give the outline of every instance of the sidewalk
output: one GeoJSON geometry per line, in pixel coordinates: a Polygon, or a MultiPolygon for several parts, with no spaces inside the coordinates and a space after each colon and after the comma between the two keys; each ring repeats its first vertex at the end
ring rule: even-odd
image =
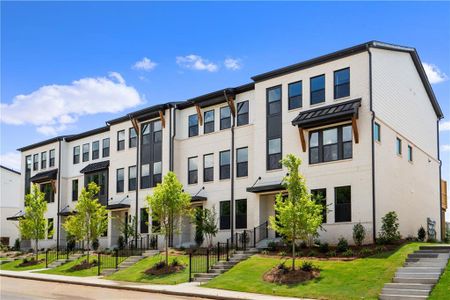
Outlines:
{"type": "Polygon", "coordinates": [[[12,277],[16,278],[37,280],[89,286],[137,291],[158,293],[181,296],[199,297],[213,299],[226,299],[233,300],[241,299],[264,300],[297,300],[300,298],[285,297],[233,291],[200,287],[199,283],[193,282],[174,285],[156,285],[140,283],[134,283],[113,281],[104,279],[100,277],[75,277],[49,274],[33,273],[37,270],[27,271],[10,271],[0,270],[0,276],[12,277]]]}

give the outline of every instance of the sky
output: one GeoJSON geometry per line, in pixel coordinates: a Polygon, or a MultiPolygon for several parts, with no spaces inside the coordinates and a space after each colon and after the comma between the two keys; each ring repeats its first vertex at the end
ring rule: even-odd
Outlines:
{"type": "Polygon", "coordinates": [[[58,135],[77,133],[105,125],[105,121],[154,104],[171,101],[180,101],[220,89],[250,82],[251,76],[368,41],[376,40],[413,47],[417,49],[444,114],[448,118],[441,121],[440,144],[443,177],[450,180],[450,3],[440,2],[298,2],[294,3],[248,2],[210,3],[202,2],[9,2],[1,1],[1,58],[0,163],[20,170],[20,154],[14,149],[58,135]]]}

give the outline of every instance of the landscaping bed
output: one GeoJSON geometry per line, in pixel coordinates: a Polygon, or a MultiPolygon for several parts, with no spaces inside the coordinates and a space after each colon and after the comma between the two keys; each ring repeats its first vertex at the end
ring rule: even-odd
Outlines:
{"type": "Polygon", "coordinates": [[[97,276],[98,269],[97,264],[97,255],[90,255],[89,259],[89,263],[87,263],[87,256],[83,256],[73,261],[59,266],[55,268],[41,271],[39,273],[51,274],[71,276],[87,277],[88,276],[97,276]]]}
{"type": "Polygon", "coordinates": [[[35,261],[35,256],[31,254],[29,254],[26,258],[22,258],[16,259],[12,261],[4,263],[5,264],[0,264],[0,270],[19,271],[23,271],[46,268],[45,267],[45,254],[40,254],[38,255],[38,259],[39,260],[35,261]]]}

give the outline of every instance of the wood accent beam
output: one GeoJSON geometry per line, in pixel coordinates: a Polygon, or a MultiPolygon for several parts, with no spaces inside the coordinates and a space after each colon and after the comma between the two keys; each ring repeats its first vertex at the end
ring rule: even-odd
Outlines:
{"type": "Polygon", "coordinates": [[[230,108],[231,112],[234,118],[236,115],[236,108],[234,102],[234,97],[232,96],[228,96],[227,99],[227,103],[230,108]]]}
{"type": "Polygon", "coordinates": [[[131,118],[132,125],[135,130],[136,134],[139,135],[139,126],[137,121],[136,118],[131,118]]]}
{"type": "Polygon", "coordinates": [[[51,180],[51,184],[53,192],[54,193],[58,192],[57,191],[56,184],[56,180],[51,180]]]}
{"type": "Polygon", "coordinates": [[[199,124],[199,125],[203,125],[203,117],[202,115],[200,106],[197,103],[195,106],[197,113],[199,124]]]}
{"type": "Polygon", "coordinates": [[[306,142],[303,128],[299,127],[298,129],[299,131],[300,139],[303,153],[304,152],[306,152],[306,142]]]}
{"type": "Polygon", "coordinates": [[[358,144],[359,142],[359,134],[357,124],[356,117],[352,117],[352,126],[353,134],[355,139],[355,143],[358,144]]]}
{"type": "Polygon", "coordinates": [[[165,119],[164,115],[162,111],[159,111],[159,115],[161,122],[162,128],[165,128],[165,119]]]}

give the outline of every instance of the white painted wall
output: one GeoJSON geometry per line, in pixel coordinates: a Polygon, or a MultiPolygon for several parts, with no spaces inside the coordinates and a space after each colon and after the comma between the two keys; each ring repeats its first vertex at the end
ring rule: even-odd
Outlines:
{"type": "Polygon", "coordinates": [[[0,166],[0,183],[1,181],[0,190],[0,237],[9,237],[9,245],[13,246],[16,239],[19,238],[19,232],[17,227],[18,223],[17,221],[9,221],[5,219],[16,214],[18,211],[23,210],[23,201],[19,195],[20,189],[20,181],[21,175],[4,168],[0,166]]]}

